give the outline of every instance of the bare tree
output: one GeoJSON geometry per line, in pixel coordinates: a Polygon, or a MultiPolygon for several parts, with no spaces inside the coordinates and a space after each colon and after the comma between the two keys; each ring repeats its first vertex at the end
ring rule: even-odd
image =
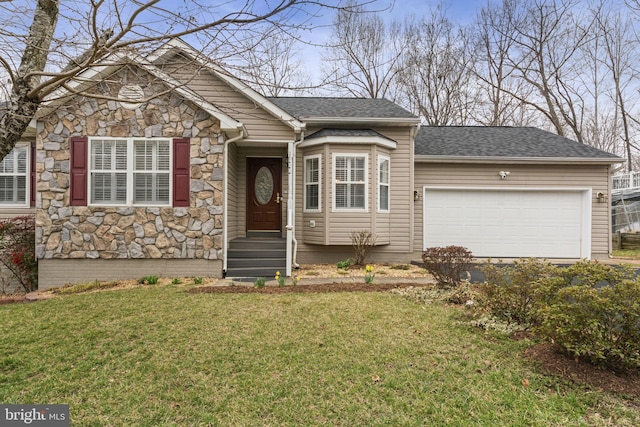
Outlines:
{"type": "Polygon", "coordinates": [[[249,0],[212,5],[200,0],[179,3],[162,0],[80,0],[64,4],[57,0],[37,0],[32,2],[0,2],[0,77],[8,79],[9,83],[4,89],[5,95],[4,107],[0,114],[0,158],[4,158],[23,134],[42,102],[60,87],[71,89],[70,82],[86,69],[97,64],[107,55],[134,49],[141,51],[148,50],[169,39],[176,37],[193,37],[199,40],[205,54],[220,54],[236,46],[239,40],[253,37],[269,28],[285,28],[293,30],[310,26],[312,17],[322,8],[342,9],[316,0],[279,0],[271,2],[260,2],[249,0]]]}
{"type": "Polygon", "coordinates": [[[261,42],[249,41],[250,48],[244,49],[244,52],[238,55],[240,60],[240,64],[231,64],[228,68],[237,72],[236,76],[248,82],[256,90],[264,95],[274,97],[286,95],[294,92],[299,93],[315,88],[311,81],[311,76],[303,69],[300,51],[304,45],[297,36],[277,31],[265,38],[261,42]]]}
{"type": "Polygon", "coordinates": [[[507,21],[501,20],[488,23],[491,31],[508,42],[508,50],[504,52],[505,66],[512,78],[520,81],[524,85],[517,85],[518,90],[501,86],[500,91],[509,95],[541,114],[557,133],[564,136],[570,131],[579,142],[584,141],[582,128],[585,110],[584,88],[581,84],[581,66],[574,60],[588,40],[590,22],[583,17],[574,6],[575,2],[568,0],[549,1],[541,0],[526,1],[520,0],[503,0],[501,5],[487,9],[487,13],[501,13],[507,21]],[[522,87],[532,89],[521,91],[522,87]]]}
{"type": "Polygon", "coordinates": [[[473,76],[472,72],[474,57],[468,48],[470,41],[468,35],[461,29],[456,27],[445,15],[444,10],[440,7],[431,12],[430,16],[417,21],[410,19],[406,21],[404,44],[412,47],[404,54],[400,80],[401,90],[405,95],[410,109],[417,112],[429,125],[458,125],[467,124],[472,118],[472,110],[477,107],[478,97],[477,85],[473,85],[473,76]]]}
{"type": "Polygon", "coordinates": [[[490,126],[501,126],[508,125],[523,126],[530,125],[534,119],[528,107],[511,94],[516,92],[526,99],[530,96],[533,89],[514,77],[514,69],[508,66],[508,55],[514,47],[514,38],[515,29],[509,27],[514,24],[510,17],[509,3],[499,7],[489,4],[479,12],[474,25],[474,50],[477,56],[474,70],[474,74],[480,85],[482,94],[482,106],[475,111],[475,118],[479,123],[490,126]],[[498,27],[502,31],[495,31],[498,27]]]}
{"type": "Polygon", "coordinates": [[[352,0],[347,3],[349,7],[338,12],[333,21],[332,39],[323,58],[328,65],[324,70],[324,81],[327,86],[341,93],[347,92],[354,96],[376,98],[391,97],[400,59],[405,49],[401,42],[400,33],[400,25],[394,21],[387,27],[378,12],[369,12],[362,6],[358,6],[352,0]]]}

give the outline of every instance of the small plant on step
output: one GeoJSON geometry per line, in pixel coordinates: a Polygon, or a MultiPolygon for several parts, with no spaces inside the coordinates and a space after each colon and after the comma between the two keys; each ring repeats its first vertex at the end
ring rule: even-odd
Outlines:
{"type": "Polygon", "coordinates": [[[364,272],[365,272],[364,279],[366,284],[372,284],[374,280],[375,276],[374,266],[372,265],[366,265],[364,272]]]}
{"type": "Polygon", "coordinates": [[[255,280],[254,285],[254,287],[259,288],[261,288],[265,286],[265,280],[263,277],[259,277],[255,280]]]}
{"type": "Polygon", "coordinates": [[[278,282],[278,286],[285,286],[286,284],[286,277],[281,276],[280,271],[277,271],[275,275],[275,280],[278,282]]]}

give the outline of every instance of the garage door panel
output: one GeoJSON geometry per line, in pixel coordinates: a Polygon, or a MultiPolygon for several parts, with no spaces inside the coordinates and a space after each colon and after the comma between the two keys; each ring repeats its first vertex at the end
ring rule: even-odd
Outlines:
{"type": "Polygon", "coordinates": [[[424,197],[424,247],[436,246],[457,245],[466,247],[479,257],[521,257],[578,258],[589,255],[583,255],[584,223],[584,191],[569,191],[547,190],[543,191],[511,190],[426,189],[424,197]]]}

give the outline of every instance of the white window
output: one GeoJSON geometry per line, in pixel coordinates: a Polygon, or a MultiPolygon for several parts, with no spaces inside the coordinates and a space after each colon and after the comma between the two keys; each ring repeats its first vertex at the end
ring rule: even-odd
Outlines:
{"type": "Polygon", "coordinates": [[[385,156],[378,156],[378,212],[390,212],[390,158],[385,156]]]}
{"type": "Polygon", "coordinates": [[[321,155],[312,155],[304,158],[304,210],[307,212],[321,212],[321,197],[320,193],[321,185],[321,155]]]}
{"type": "Polygon", "coordinates": [[[334,179],[333,186],[333,193],[334,209],[339,210],[367,210],[367,175],[368,154],[333,154],[334,179]]]}
{"type": "Polygon", "coordinates": [[[0,205],[5,206],[12,206],[27,207],[30,201],[28,197],[29,183],[29,157],[30,147],[27,145],[16,145],[12,150],[0,163],[0,205]]]}
{"type": "Polygon", "coordinates": [[[169,139],[147,139],[131,138],[125,139],[103,138],[91,138],[90,143],[90,203],[96,205],[170,205],[171,168],[171,145],[169,139]]]}

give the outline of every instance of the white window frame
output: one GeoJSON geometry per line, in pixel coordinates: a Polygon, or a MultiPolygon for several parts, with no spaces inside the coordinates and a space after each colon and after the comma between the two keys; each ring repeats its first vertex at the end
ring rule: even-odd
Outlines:
{"type": "MultiPolygon", "coordinates": [[[[0,176],[7,177],[12,177],[15,179],[22,176],[25,180],[24,201],[19,201],[8,203],[0,202],[0,209],[5,208],[22,208],[29,207],[31,202],[31,158],[30,160],[31,152],[31,146],[27,143],[17,143],[7,156],[1,161],[4,162],[10,155],[13,157],[14,167],[14,172],[2,172],[0,169],[0,176]],[[18,150],[25,150],[25,165],[24,172],[18,172],[17,155],[18,150]]],[[[17,191],[17,186],[15,188],[17,191]]]]}
{"type": "Polygon", "coordinates": [[[161,207],[171,207],[173,198],[173,146],[171,138],[154,138],[134,137],[126,138],[104,137],[90,137],[88,149],[88,202],[89,206],[138,206],[161,207]],[[137,203],[134,201],[135,197],[134,178],[136,173],[148,173],[161,172],[157,169],[140,171],[135,170],[135,141],[167,141],[169,149],[169,164],[167,172],[169,177],[168,187],[168,199],[167,203],[147,203],[149,202],[137,203]],[[93,199],[93,174],[100,171],[93,168],[93,145],[98,141],[105,141],[103,140],[116,141],[126,141],[126,169],[122,172],[126,174],[126,195],[124,203],[106,202],[95,202],[93,199]]]}
{"type": "Polygon", "coordinates": [[[391,205],[391,195],[390,190],[391,172],[390,157],[385,155],[379,155],[377,165],[377,183],[378,189],[377,202],[377,211],[381,213],[389,213],[391,205]],[[387,162],[388,167],[387,172],[387,182],[383,182],[381,178],[381,168],[384,162],[387,162]],[[387,208],[385,209],[382,208],[382,187],[387,187],[387,208]]]}
{"type": "Polygon", "coordinates": [[[304,195],[303,193],[304,201],[303,212],[316,213],[322,211],[322,156],[323,155],[319,154],[314,155],[304,156],[303,160],[304,162],[303,175],[304,173],[304,195]],[[307,168],[307,160],[313,160],[317,158],[318,166],[318,181],[316,182],[308,181],[307,168]],[[317,186],[318,190],[317,192],[318,198],[317,208],[309,208],[307,205],[307,201],[308,187],[313,185],[317,186]]]}
{"type": "Polygon", "coordinates": [[[333,204],[332,211],[343,212],[368,212],[368,196],[369,190],[368,186],[369,176],[369,153],[332,153],[332,190],[333,194],[332,199],[333,204]],[[336,187],[337,183],[336,174],[336,162],[338,157],[355,158],[364,158],[364,183],[353,181],[346,181],[347,184],[364,184],[364,208],[345,207],[347,208],[337,207],[336,198],[336,187]]]}

